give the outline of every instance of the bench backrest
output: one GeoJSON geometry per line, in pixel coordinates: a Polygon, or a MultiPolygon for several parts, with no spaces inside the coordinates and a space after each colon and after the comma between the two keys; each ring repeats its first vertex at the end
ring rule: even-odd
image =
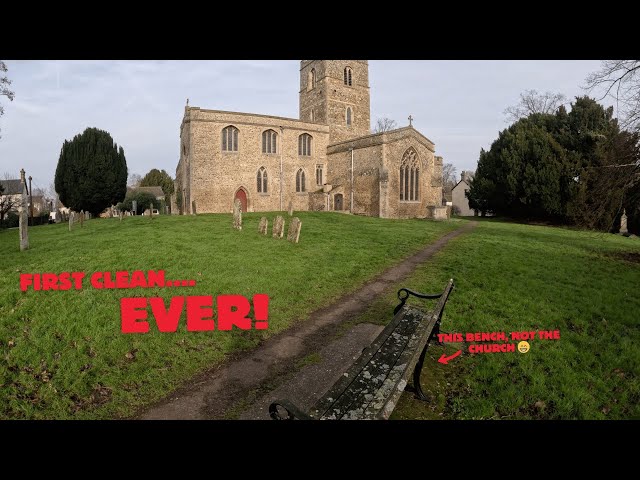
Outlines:
{"type": "Polygon", "coordinates": [[[353,365],[316,404],[311,410],[310,417],[318,419],[387,419],[393,411],[422,352],[427,345],[441,319],[443,310],[453,285],[451,280],[442,294],[425,296],[422,298],[439,298],[434,309],[426,313],[412,306],[405,304],[409,294],[401,298],[402,302],[397,309],[393,319],[353,365]]]}

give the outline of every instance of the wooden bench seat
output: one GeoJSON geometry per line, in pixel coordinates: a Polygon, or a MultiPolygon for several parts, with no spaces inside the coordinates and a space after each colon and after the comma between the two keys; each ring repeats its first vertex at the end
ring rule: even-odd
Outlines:
{"type": "Polygon", "coordinates": [[[336,420],[359,419],[388,419],[402,393],[408,385],[409,377],[413,374],[413,390],[420,399],[427,400],[420,384],[420,377],[427,349],[433,338],[437,338],[445,305],[454,286],[452,278],[441,294],[422,294],[403,288],[397,293],[400,303],[394,310],[394,317],[371,345],[364,350],[358,359],[311,409],[307,414],[286,400],[279,400],[272,403],[269,408],[270,416],[274,419],[321,419],[336,420]],[[433,310],[427,312],[406,303],[410,296],[425,299],[438,299],[437,303],[433,310]],[[281,416],[280,409],[286,410],[286,416],[281,416]]]}

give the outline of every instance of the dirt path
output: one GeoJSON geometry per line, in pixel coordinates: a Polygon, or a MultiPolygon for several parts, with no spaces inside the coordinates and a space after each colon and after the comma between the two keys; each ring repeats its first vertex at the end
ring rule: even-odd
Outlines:
{"type": "MultiPolygon", "coordinates": [[[[355,318],[365,311],[373,299],[382,294],[387,288],[409,276],[419,264],[424,262],[441,249],[451,240],[475,227],[476,222],[472,222],[442,237],[422,250],[383,272],[356,291],[342,297],[330,305],[312,313],[306,321],[269,339],[253,351],[246,352],[193,379],[187,387],[182,387],[138,417],[142,419],[211,419],[228,417],[232,413],[239,414],[248,409],[255,409],[255,401],[281,384],[291,375],[294,365],[310,354],[319,352],[333,340],[336,326],[355,318]],[[228,412],[232,408],[238,412],[228,412]]],[[[366,342],[373,332],[365,331],[361,340],[366,342]]]]}

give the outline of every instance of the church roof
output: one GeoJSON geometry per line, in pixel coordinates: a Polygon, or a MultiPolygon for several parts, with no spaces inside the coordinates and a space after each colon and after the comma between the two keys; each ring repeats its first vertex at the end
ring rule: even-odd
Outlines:
{"type": "Polygon", "coordinates": [[[130,191],[143,192],[148,193],[152,195],[157,198],[163,197],[164,199],[164,193],[161,187],[159,186],[148,186],[146,187],[127,187],[127,190],[130,191]]]}
{"type": "Polygon", "coordinates": [[[328,146],[328,153],[334,153],[347,150],[350,148],[360,148],[367,146],[389,143],[399,140],[408,136],[412,136],[430,150],[435,153],[435,145],[432,141],[412,127],[408,126],[397,129],[358,137],[357,137],[337,143],[328,146]]]}

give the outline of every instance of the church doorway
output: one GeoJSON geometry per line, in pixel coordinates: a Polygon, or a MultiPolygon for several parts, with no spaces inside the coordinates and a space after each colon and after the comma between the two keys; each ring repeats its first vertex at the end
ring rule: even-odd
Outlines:
{"type": "Polygon", "coordinates": [[[242,212],[247,212],[247,196],[245,191],[243,188],[239,188],[236,192],[234,198],[234,204],[236,199],[239,199],[241,203],[242,212]]]}
{"type": "Polygon", "coordinates": [[[343,209],[343,195],[341,194],[336,194],[334,197],[334,210],[338,211],[342,211],[343,209]]]}

